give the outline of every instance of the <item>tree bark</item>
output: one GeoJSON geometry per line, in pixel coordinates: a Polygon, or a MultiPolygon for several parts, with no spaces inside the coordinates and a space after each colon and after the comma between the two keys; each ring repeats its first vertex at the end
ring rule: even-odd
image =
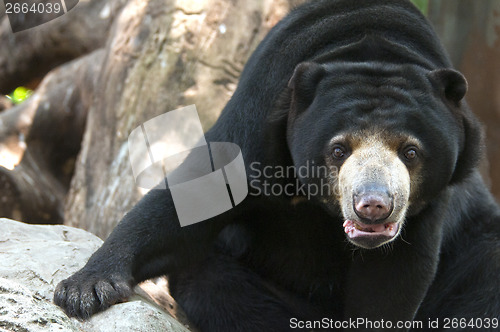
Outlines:
{"type": "MultiPolygon", "coordinates": [[[[102,47],[107,39],[109,30],[114,18],[124,5],[127,0],[109,0],[105,1],[87,0],[80,0],[77,6],[63,16],[31,29],[13,33],[8,18],[5,14],[5,8],[3,2],[0,3],[0,94],[7,94],[19,86],[27,86],[34,81],[39,81],[51,70],[62,64],[102,47]]],[[[38,0],[39,3],[45,0],[38,0]]]]}
{"type": "Polygon", "coordinates": [[[466,98],[472,109],[485,126],[486,134],[486,157],[481,166],[483,176],[491,186],[492,191],[499,202],[500,200],[500,152],[500,24],[500,2],[495,0],[472,1],[468,0],[458,0],[456,1],[430,1],[429,18],[434,24],[452,59],[454,64],[468,79],[469,87],[466,98]]]}
{"type": "Polygon", "coordinates": [[[34,95],[24,102],[0,114],[0,153],[1,159],[0,176],[0,212],[2,217],[7,217],[32,223],[62,223],[65,199],[72,178],[75,160],[79,151],[85,125],[88,108],[91,102],[93,82],[100,68],[100,63],[103,58],[103,51],[96,51],[88,55],[58,68],[47,75],[34,95]]]}

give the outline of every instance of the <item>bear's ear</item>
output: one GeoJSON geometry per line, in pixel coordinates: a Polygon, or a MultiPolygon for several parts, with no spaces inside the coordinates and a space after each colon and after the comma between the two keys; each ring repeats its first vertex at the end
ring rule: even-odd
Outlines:
{"type": "Polygon", "coordinates": [[[450,183],[454,184],[466,179],[477,165],[482,156],[483,138],[482,128],[466,103],[461,103],[467,91],[467,82],[464,76],[459,72],[453,69],[446,68],[430,71],[428,74],[429,79],[440,95],[454,106],[461,110],[455,113],[462,125],[461,128],[462,133],[461,146],[453,175],[450,183]]]}
{"type": "Polygon", "coordinates": [[[319,64],[311,62],[304,62],[297,65],[291,78],[288,83],[288,87],[291,91],[291,108],[297,111],[305,110],[313,101],[318,83],[323,77],[325,73],[325,70],[323,66],[319,64]]]}
{"type": "Polygon", "coordinates": [[[458,106],[460,101],[463,99],[467,91],[467,82],[464,76],[459,72],[453,69],[448,68],[444,68],[431,71],[428,75],[431,82],[434,86],[445,98],[451,102],[456,106],[458,106]]]}

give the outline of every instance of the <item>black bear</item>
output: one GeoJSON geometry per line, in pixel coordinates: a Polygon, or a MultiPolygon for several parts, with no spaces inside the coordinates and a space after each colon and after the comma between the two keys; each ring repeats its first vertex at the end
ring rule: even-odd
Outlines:
{"type": "Polygon", "coordinates": [[[251,194],[235,208],[209,220],[181,228],[169,190],[152,190],[128,213],[97,252],[93,254],[85,267],[58,285],[53,300],[70,315],[85,318],[129,297],[133,285],[154,276],[168,275],[172,294],[201,331],[287,331],[297,329],[366,330],[471,329],[496,330],[500,313],[500,210],[476,170],[483,143],[480,126],[463,99],[467,89],[466,79],[454,69],[429,22],[408,0],[319,0],[299,6],[273,28],[249,59],[236,91],[205,138],[209,141],[235,142],[242,149],[251,194]]]}

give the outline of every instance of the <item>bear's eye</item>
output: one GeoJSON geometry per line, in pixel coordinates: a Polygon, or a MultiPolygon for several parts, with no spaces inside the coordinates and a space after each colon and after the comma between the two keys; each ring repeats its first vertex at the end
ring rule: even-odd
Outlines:
{"type": "Polygon", "coordinates": [[[335,159],[342,159],[346,156],[346,152],[344,148],[339,146],[335,146],[333,149],[333,150],[332,154],[335,159]]]}
{"type": "Polygon", "coordinates": [[[404,158],[405,156],[406,160],[411,161],[417,158],[417,152],[415,148],[411,147],[412,148],[407,148],[404,153],[404,158]]]}

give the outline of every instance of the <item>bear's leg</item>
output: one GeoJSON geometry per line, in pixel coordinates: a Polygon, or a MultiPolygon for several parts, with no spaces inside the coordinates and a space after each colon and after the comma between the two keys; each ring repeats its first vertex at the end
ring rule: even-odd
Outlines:
{"type": "MultiPolygon", "coordinates": [[[[180,226],[169,190],[151,190],[123,219],[104,243],[91,257],[85,266],[73,275],[59,283],[54,294],[54,302],[65,310],[68,316],[86,318],[118,302],[125,301],[132,293],[132,287],[143,280],[170,273],[203,259],[210,252],[214,239],[226,223],[230,222],[237,208],[208,220],[185,227],[180,226]]],[[[239,204],[238,209],[243,209],[245,204],[239,204]]]]}
{"type": "Polygon", "coordinates": [[[302,330],[297,328],[292,329],[290,325],[290,318],[301,319],[296,314],[292,313],[287,304],[272,292],[261,277],[240,264],[232,257],[220,254],[211,256],[202,263],[191,268],[171,275],[169,279],[169,285],[172,295],[184,310],[191,321],[203,332],[224,332],[281,331],[302,330]]]}

